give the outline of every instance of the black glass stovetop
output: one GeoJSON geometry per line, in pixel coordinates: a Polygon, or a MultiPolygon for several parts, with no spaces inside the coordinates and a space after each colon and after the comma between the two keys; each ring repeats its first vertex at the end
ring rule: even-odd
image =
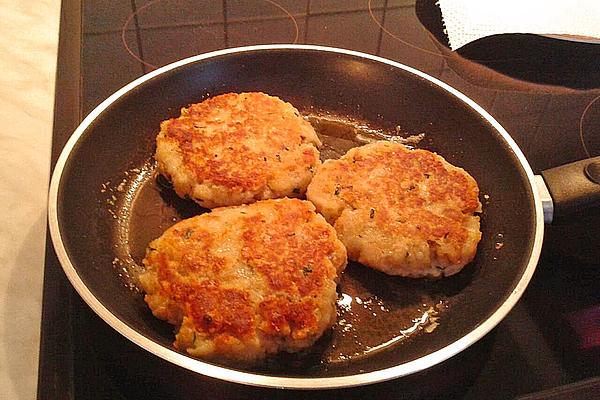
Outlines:
{"type": "MultiPolygon", "coordinates": [[[[455,52],[449,51],[435,1],[395,0],[169,0],[85,1],[64,0],[62,8],[53,145],[53,164],[73,129],[92,109],[113,92],[143,74],[179,59],[214,50],[253,44],[284,43],[317,44],[351,49],[381,56],[415,67],[456,87],[491,113],[515,139],[536,172],[600,153],[600,45],[529,35],[506,35],[481,39],[455,52]]],[[[541,261],[530,285],[512,312],[486,337],[460,355],[421,374],[370,387],[328,393],[271,391],[246,388],[198,377],[146,353],[107,326],[82,301],[67,282],[50,243],[47,244],[38,399],[255,398],[454,398],[458,399],[567,398],[561,391],[579,387],[579,398],[599,397],[600,355],[600,211],[592,209],[559,226],[547,227],[541,261]]]]}

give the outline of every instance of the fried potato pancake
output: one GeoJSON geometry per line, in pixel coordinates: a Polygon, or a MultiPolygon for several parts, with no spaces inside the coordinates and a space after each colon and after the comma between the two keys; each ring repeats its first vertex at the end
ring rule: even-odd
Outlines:
{"type": "Polygon", "coordinates": [[[307,197],[335,228],[341,241],[346,245],[349,258],[388,274],[409,277],[430,277],[449,276],[458,272],[474,258],[481,237],[479,217],[475,213],[482,210],[478,197],[479,191],[476,181],[463,169],[453,166],[437,154],[424,150],[410,150],[401,144],[379,141],[349,150],[340,160],[328,160],[319,167],[307,191],[307,197]]]}
{"type": "Polygon", "coordinates": [[[280,351],[295,352],[312,345],[336,320],[336,284],[347,263],[346,251],[342,243],[337,239],[335,230],[317,213],[310,202],[285,198],[276,200],[266,200],[243,206],[219,208],[205,214],[181,221],[165,231],[163,235],[149,244],[144,262],[145,271],[140,277],[141,286],[146,293],[145,300],[155,316],[179,327],[174,345],[194,356],[211,359],[251,362],[280,351]]]}
{"type": "Polygon", "coordinates": [[[158,162],[159,172],[172,182],[175,192],[182,197],[188,197],[207,208],[249,203],[263,199],[303,196],[316,168],[320,164],[318,147],[321,143],[312,127],[291,104],[263,93],[253,92],[240,94],[230,93],[216,96],[181,110],[181,116],[163,122],[156,140],[157,146],[155,157],[158,162]]]}

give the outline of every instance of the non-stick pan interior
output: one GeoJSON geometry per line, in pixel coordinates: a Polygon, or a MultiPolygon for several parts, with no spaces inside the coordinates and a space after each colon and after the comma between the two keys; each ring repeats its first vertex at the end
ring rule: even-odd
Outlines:
{"type": "Polygon", "coordinates": [[[425,134],[417,146],[437,152],[450,162],[467,170],[479,183],[483,208],[481,216],[483,236],[475,261],[456,276],[437,281],[420,281],[387,276],[354,264],[348,267],[339,289],[350,298],[346,305],[356,311],[346,339],[347,353],[336,358],[331,348],[332,334],[326,335],[308,354],[276,357],[266,364],[242,370],[278,376],[303,377],[328,377],[349,375],[385,369],[437,351],[458,340],[486,321],[506,300],[523,274],[531,255],[536,223],[531,188],[524,169],[503,136],[489,121],[460,99],[428,80],[409,71],[388,64],[354,55],[308,49],[271,49],[227,54],[182,65],[145,81],[108,105],[87,127],[73,147],[62,172],[58,196],[58,223],[67,254],[79,277],[98,301],[116,317],[152,341],[172,349],[173,329],[152,316],[140,293],[132,288],[131,267],[140,261],[145,243],[177,220],[203,211],[190,203],[176,198],[156,180],[152,158],[155,138],[162,120],[178,116],[181,107],[226,92],[261,91],[278,96],[296,106],[303,114],[340,118],[398,135],[425,134]],[[379,350],[353,354],[348,343],[354,341],[357,348],[370,348],[361,342],[402,336],[399,331],[404,311],[421,312],[436,304],[439,314],[434,327],[379,350]]]}

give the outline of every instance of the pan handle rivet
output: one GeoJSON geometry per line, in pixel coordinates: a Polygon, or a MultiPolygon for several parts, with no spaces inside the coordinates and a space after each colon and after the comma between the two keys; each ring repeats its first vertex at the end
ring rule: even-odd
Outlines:
{"type": "Polygon", "coordinates": [[[600,184],[600,161],[593,161],[586,165],[584,168],[585,173],[588,178],[592,181],[598,184],[600,184]]]}

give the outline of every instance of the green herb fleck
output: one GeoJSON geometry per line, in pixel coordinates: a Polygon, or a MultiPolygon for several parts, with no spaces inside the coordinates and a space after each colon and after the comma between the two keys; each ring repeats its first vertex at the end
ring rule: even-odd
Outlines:
{"type": "Polygon", "coordinates": [[[296,194],[299,194],[300,192],[300,188],[296,188],[298,187],[294,188],[293,188],[292,192],[296,194]]]}
{"type": "Polygon", "coordinates": [[[304,276],[306,276],[312,272],[314,271],[308,266],[304,266],[302,270],[304,276]]]}
{"type": "Polygon", "coordinates": [[[192,235],[194,231],[192,229],[188,229],[184,232],[183,237],[185,239],[189,239],[192,235]]]}
{"type": "Polygon", "coordinates": [[[370,210],[370,215],[369,215],[372,220],[375,216],[375,210],[376,209],[372,208],[370,210]]]}
{"type": "Polygon", "coordinates": [[[336,196],[340,194],[341,190],[341,187],[338,183],[335,187],[334,195],[336,195],[336,196]]]}

